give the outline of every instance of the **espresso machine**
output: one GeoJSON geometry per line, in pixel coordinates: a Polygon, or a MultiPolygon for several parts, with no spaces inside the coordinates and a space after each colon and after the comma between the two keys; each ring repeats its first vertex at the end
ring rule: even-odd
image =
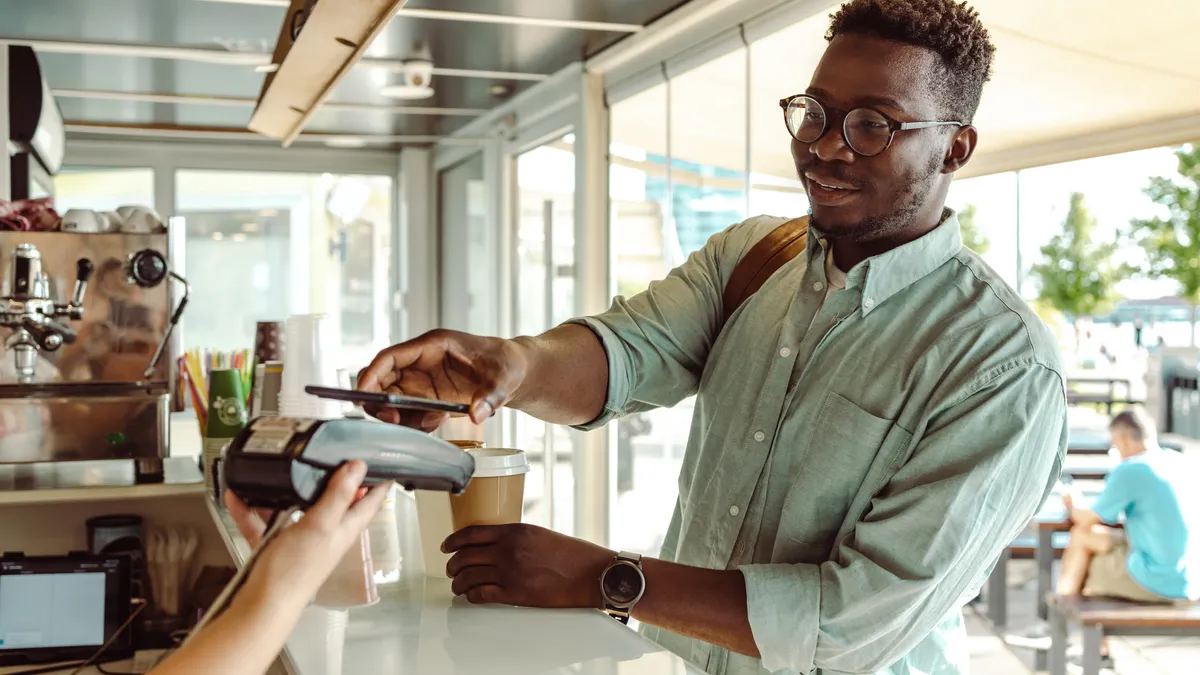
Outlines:
{"type": "Polygon", "coordinates": [[[173,334],[187,301],[188,283],[171,269],[171,236],[169,232],[62,232],[1,231],[0,236],[0,326],[8,330],[0,357],[0,490],[161,481],[163,460],[169,453],[169,416],[178,395],[176,363],[179,348],[173,334]]]}

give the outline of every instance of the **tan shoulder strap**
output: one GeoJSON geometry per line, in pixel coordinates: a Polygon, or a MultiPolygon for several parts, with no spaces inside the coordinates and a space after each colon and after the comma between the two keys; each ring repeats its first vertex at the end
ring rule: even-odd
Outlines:
{"type": "Polygon", "coordinates": [[[757,242],[740,260],[731,274],[723,293],[723,325],[748,298],[760,289],[767,280],[784,265],[799,255],[806,247],[806,236],[809,218],[805,216],[785,222],[774,229],[757,242]]]}

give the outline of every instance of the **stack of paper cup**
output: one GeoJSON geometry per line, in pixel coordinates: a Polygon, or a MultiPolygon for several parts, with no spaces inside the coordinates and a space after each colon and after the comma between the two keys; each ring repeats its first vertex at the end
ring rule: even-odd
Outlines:
{"type": "Polygon", "coordinates": [[[304,392],[309,385],[338,387],[336,356],[338,352],[338,343],[333,324],[326,315],[310,314],[291,316],[286,323],[286,349],[279,401],[279,412],[281,416],[325,419],[340,418],[343,414],[341,402],[319,398],[304,392]]]}

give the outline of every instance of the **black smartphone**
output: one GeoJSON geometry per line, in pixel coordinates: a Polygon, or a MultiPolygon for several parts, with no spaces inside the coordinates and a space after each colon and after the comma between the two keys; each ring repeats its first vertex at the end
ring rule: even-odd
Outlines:
{"type": "Polygon", "coordinates": [[[318,386],[306,386],[305,391],[310,394],[321,398],[352,402],[361,405],[372,405],[405,409],[464,414],[469,414],[470,410],[468,405],[394,394],[378,393],[318,386]]]}

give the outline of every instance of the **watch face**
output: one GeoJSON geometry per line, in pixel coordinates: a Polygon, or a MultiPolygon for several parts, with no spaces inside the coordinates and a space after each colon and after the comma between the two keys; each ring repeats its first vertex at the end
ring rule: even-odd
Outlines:
{"type": "Polygon", "coordinates": [[[606,596],[614,605],[621,606],[633,603],[639,596],[643,589],[644,580],[640,572],[635,566],[628,564],[617,564],[609,569],[603,578],[603,588],[606,596]]]}

